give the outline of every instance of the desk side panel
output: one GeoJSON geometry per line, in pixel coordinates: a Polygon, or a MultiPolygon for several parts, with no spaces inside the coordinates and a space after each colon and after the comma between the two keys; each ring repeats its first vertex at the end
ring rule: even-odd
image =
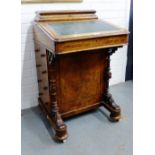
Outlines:
{"type": "Polygon", "coordinates": [[[46,49],[47,49],[52,52],[54,53],[55,49],[55,43],[51,36],[36,23],[34,25],[34,39],[36,42],[40,42],[42,45],[46,47],[46,49]]]}
{"type": "Polygon", "coordinates": [[[42,45],[37,42],[35,42],[35,54],[36,64],[37,74],[38,84],[39,92],[38,96],[41,101],[42,101],[43,105],[47,107],[47,110],[50,106],[50,98],[49,89],[48,78],[48,74],[47,61],[46,48],[42,45]]]}

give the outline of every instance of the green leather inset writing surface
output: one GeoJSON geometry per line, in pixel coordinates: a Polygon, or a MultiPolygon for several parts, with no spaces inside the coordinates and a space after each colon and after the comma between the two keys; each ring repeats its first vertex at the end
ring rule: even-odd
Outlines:
{"type": "Polygon", "coordinates": [[[85,34],[86,33],[95,33],[111,31],[116,31],[120,29],[116,27],[105,22],[101,21],[85,21],[77,22],[73,21],[75,22],[62,22],[52,23],[48,23],[49,26],[53,28],[53,29],[57,34],[61,36],[66,35],[85,34]]]}

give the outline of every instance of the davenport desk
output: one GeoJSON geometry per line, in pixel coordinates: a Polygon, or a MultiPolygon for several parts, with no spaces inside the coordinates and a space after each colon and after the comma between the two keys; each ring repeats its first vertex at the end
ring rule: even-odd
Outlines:
{"type": "Polygon", "coordinates": [[[100,106],[104,106],[110,113],[110,119],[113,121],[118,121],[121,116],[121,111],[119,106],[114,101],[109,91],[109,79],[111,78],[110,65],[110,56],[120,47],[121,47],[128,42],[128,31],[101,20],[97,17],[94,10],[86,10],[82,11],[47,11],[37,12],[34,24],[34,33],[36,62],[39,90],[39,100],[40,106],[47,116],[47,117],[55,132],[56,139],[63,142],[68,136],[67,131],[67,127],[64,122],[63,119],[82,113],[100,106]]]}

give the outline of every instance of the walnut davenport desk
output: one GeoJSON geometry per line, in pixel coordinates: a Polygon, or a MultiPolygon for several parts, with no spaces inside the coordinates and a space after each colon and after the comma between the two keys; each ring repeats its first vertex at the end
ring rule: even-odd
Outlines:
{"type": "Polygon", "coordinates": [[[114,101],[109,91],[109,79],[111,78],[110,65],[110,56],[120,47],[121,47],[128,42],[128,31],[101,20],[97,17],[94,10],[84,10],[82,11],[47,11],[37,12],[37,14],[34,23],[34,29],[35,51],[37,72],[39,89],[39,105],[46,115],[55,132],[55,138],[60,141],[64,141],[68,138],[67,127],[64,122],[63,119],[82,113],[100,106],[104,106],[110,113],[110,119],[117,122],[121,116],[121,111],[119,106],[114,101]]]}

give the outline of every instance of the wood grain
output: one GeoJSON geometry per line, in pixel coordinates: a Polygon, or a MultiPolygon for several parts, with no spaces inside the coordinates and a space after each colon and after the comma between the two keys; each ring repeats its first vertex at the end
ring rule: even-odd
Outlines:
{"type": "Polygon", "coordinates": [[[60,54],[65,54],[75,52],[89,50],[97,49],[101,49],[109,47],[115,47],[120,46],[126,44],[127,44],[128,40],[128,36],[126,35],[117,35],[115,36],[95,38],[82,40],[81,40],[66,42],[61,42],[56,44],[56,52],[60,54]]]}
{"type": "Polygon", "coordinates": [[[62,38],[49,30],[47,26],[48,22],[52,22],[59,21],[64,22],[73,20],[77,20],[77,22],[83,20],[98,20],[94,10],[89,11],[57,11],[53,12],[53,11],[38,12],[36,20],[34,23],[34,29],[35,49],[37,73],[38,77],[39,94],[39,98],[40,106],[46,114],[48,119],[52,126],[55,131],[55,135],[56,139],[60,141],[64,141],[68,137],[67,128],[62,118],[68,118],[101,106],[104,106],[110,113],[110,119],[113,121],[118,121],[121,117],[121,109],[114,101],[111,94],[109,92],[109,79],[111,78],[110,63],[110,57],[115,51],[116,53],[118,47],[121,47],[128,42],[128,34],[127,30],[120,29],[120,31],[108,33],[105,34],[101,32],[100,34],[93,35],[91,34],[86,36],[82,35],[74,37],[70,36],[66,38],[62,38]]]}

